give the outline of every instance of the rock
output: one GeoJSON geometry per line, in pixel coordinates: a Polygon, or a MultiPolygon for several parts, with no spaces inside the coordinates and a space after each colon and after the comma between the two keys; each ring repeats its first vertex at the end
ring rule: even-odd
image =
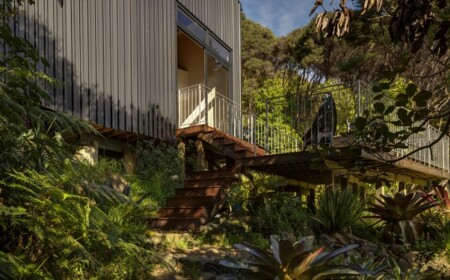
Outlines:
{"type": "Polygon", "coordinates": [[[406,249],[403,245],[399,245],[395,244],[393,245],[392,245],[390,249],[393,254],[399,257],[403,257],[406,253],[407,251],[406,249]]]}
{"type": "Polygon", "coordinates": [[[415,254],[412,252],[407,252],[404,255],[404,257],[408,262],[410,265],[413,265],[415,258],[415,254]]]}
{"type": "Polygon", "coordinates": [[[346,246],[344,245],[349,245],[351,243],[349,239],[342,235],[338,233],[335,233],[333,237],[334,237],[334,238],[337,242],[338,244],[342,245],[346,246]]]}
{"type": "Polygon", "coordinates": [[[321,245],[325,245],[329,244],[334,245],[336,242],[336,240],[332,237],[326,234],[321,234],[319,238],[319,242],[321,245]]]}
{"type": "Polygon", "coordinates": [[[410,263],[405,259],[403,258],[399,258],[397,261],[398,264],[402,272],[403,271],[407,271],[412,267],[410,263]]]}

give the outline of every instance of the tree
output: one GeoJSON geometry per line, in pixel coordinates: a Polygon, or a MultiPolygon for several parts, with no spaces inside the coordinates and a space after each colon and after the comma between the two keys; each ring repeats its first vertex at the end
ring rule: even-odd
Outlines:
{"type": "MultiPolygon", "coordinates": [[[[430,123],[436,125],[444,123],[440,126],[442,134],[429,144],[413,150],[408,155],[418,150],[430,147],[442,138],[448,131],[450,125],[449,86],[450,76],[446,34],[450,27],[449,4],[443,0],[396,1],[371,0],[359,1],[354,12],[347,7],[347,1],[341,0],[340,9],[332,13],[320,13],[316,19],[316,30],[327,37],[353,37],[361,34],[353,34],[354,28],[358,31],[358,24],[366,22],[376,23],[379,30],[388,34],[393,57],[391,65],[397,67],[385,67],[382,76],[375,77],[374,81],[380,84],[372,89],[377,93],[374,108],[371,115],[367,112],[357,120],[357,136],[370,135],[385,140],[375,149],[390,150],[397,147],[411,135],[421,131],[426,124],[430,123]],[[387,105],[382,96],[394,88],[399,76],[406,78],[408,85],[404,91],[394,96],[393,105],[387,105]],[[392,125],[398,129],[394,132],[389,129],[392,125]]],[[[322,5],[322,1],[316,1],[312,12],[322,5]]],[[[361,139],[364,145],[373,138],[368,139],[361,139]]],[[[371,36],[371,43],[379,38],[371,36]]]]}
{"type": "Polygon", "coordinates": [[[250,20],[242,13],[241,16],[241,34],[242,40],[241,44],[242,78],[243,106],[246,110],[252,111],[254,107],[254,100],[258,90],[263,85],[265,80],[275,76],[275,69],[273,63],[272,48],[276,39],[272,31],[250,20]]]}

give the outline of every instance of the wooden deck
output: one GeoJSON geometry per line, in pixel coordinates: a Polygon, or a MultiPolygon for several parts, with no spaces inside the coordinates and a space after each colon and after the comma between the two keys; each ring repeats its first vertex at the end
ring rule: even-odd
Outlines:
{"type": "Polygon", "coordinates": [[[265,150],[241,139],[229,135],[206,125],[201,125],[177,130],[177,137],[190,137],[196,135],[208,134],[211,140],[225,138],[229,143],[233,143],[246,150],[245,155],[237,159],[236,163],[239,167],[252,169],[285,177],[303,182],[309,185],[331,184],[336,177],[350,177],[359,182],[372,182],[376,177],[394,181],[410,183],[420,185],[427,185],[429,180],[443,180],[450,179],[450,173],[414,160],[406,159],[390,163],[396,157],[388,153],[373,155],[361,150],[349,149],[345,139],[341,137],[335,139],[334,144],[337,151],[324,155],[317,152],[304,151],[284,154],[266,155],[265,150]]]}
{"type": "Polygon", "coordinates": [[[328,184],[332,183],[333,177],[346,177],[351,176],[361,182],[369,182],[377,177],[395,181],[411,183],[419,185],[426,185],[428,180],[443,180],[450,179],[450,173],[407,159],[400,160],[392,164],[385,161],[392,160],[394,156],[384,153],[376,156],[369,154],[362,150],[352,152],[351,156],[344,148],[342,151],[325,156],[310,152],[300,152],[285,154],[262,156],[254,158],[241,159],[238,163],[244,167],[278,175],[310,184],[328,184]]]}

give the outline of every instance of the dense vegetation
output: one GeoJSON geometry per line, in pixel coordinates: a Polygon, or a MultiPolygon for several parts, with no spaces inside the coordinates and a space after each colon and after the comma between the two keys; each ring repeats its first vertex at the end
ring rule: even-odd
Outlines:
{"type": "Polygon", "coordinates": [[[8,21],[17,13],[17,7],[25,1],[2,1],[0,31],[2,50],[7,50],[0,56],[0,193],[0,279],[147,279],[154,265],[163,262],[148,243],[146,221],[155,214],[161,200],[180,184],[181,179],[177,149],[163,143],[157,147],[151,143],[143,143],[136,148],[141,152],[135,174],[125,175],[121,162],[104,159],[95,167],[75,156],[76,147],[64,142],[65,137],[88,133],[95,134],[95,130],[79,119],[44,109],[44,104],[50,98],[43,89],[47,86],[58,86],[58,81],[37,70],[49,65],[25,39],[14,37],[8,21]],[[130,184],[132,190],[128,196],[113,188],[118,184],[130,184]],[[177,180],[166,180],[174,175],[179,175],[177,180]]]}
{"type": "MultiPolygon", "coordinates": [[[[14,37],[7,20],[14,17],[17,11],[10,1],[3,1],[0,10],[3,20],[0,24],[0,36],[5,52],[0,61],[0,279],[137,279],[162,278],[153,274],[155,269],[174,271],[164,257],[170,250],[189,251],[194,247],[207,245],[229,249],[236,243],[237,248],[253,256],[244,255],[233,261],[227,260],[220,262],[225,268],[210,260],[197,271],[195,266],[188,266],[183,275],[189,279],[197,279],[200,270],[208,267],[219,274],[242,279],[274,279],[309,279],[318,275],[359,275],[360,279],[429,279],[446,278],[449,272],[450,248],[449,195],[445,185],[435,185],[432,194],[425,190],[401,194],[395,184],[390,185],[386,194],[375,200],[372,185],[365,184],[366,198],[348,190],[344,191],[318,186],[316,209],[307,209],[304,196],[282,191],[288,183],[284,179],[252,172],[242,175],[237,183],[230,188],[228,204],[219,218],[194,235],[165,234],[158,240],[158,233],[147,230],[146,223],[183,179],[177,149],[169,143],[142,142],[133,147],[138,155],[134,172],[126,175],[121,161],[102,159],[95,167],[76,157],[77,147],[64,142],[65,136],[97,132],[86,123],[76,118],[43,109],[48,95],[43,89],[49,86],[58,86],[58,81],[37,70],[48,64],[26,40],[14,37]],[[127,193],[119,192],[115,187],[118,182],[130,189],[127,193]]],[[[366,15],[353,19],[349,30],[343,38],[325,38],[316,32],[314,22],[277,39],[271,31],[242,16],[243,104],[246,112],[255,113],[267,119],[266,99],[304,95],[317,84],[337,82],[349,85],[359,78],[368,83],[382,82],[372,90],[395,99],[400,110],[388,110],[400,119],[400,126],[411,124],[411,120],[420,121],[430,120],[437,126],[447,120],[448,80],[447,55],[440,46],[438,54],[423,47],[415,52],[391,42],[385,24],[369,19],[375,15],[368,10],[366,15]]],[[[377,104],[374,115],[364,115],[356,124],[357,132],[366,142],[371,141],[384,126],[367,126],[373,120],[384,120],[388,109],[377,104]]],[[[290,102],[280,102],[269,111],[271,123],[297,129],[297,123],[283,114],[290,102]]],[[[350,90],[344,90],[345,98],[336,105],[353,107],[350,90]]],[[[380,137],[374,151],[399,142],[386,143],[387,137],[380,137]]],[[[338,125],[345,126],[353,111],[349,109],[338,125]]],[[[434,37],[424,37],[424,45],[430,45],[434,37]]],[[[395,134],[395,138],[403,138],[412,131],[407,130],[402,134],[395,134]]],[[[397,1],[383,1],[387,5],[397,1]]]]}

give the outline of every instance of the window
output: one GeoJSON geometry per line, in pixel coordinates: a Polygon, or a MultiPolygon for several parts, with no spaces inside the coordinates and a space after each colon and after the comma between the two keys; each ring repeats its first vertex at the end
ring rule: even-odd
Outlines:
{"type": "Polygon", "coordinates": [[[231,53],[224,43],[221,42],[213,33],[200,23],[195,20],[194,21],[194,17],[189,15],[188,12],[183,10],[179,6],[177,13],[177,23],[180,28],[199,42],[203,47],[226,65],[229,66],[230,62],[231,53]]]}
{"type": "Polygon", "coordinates": [[[184,29],[198,40],[203,43],[206,39],[206,31],[203,29],[195,22],[182,11],[178,9],[177,17],[177,21],[178,25],[184,29]]]}

